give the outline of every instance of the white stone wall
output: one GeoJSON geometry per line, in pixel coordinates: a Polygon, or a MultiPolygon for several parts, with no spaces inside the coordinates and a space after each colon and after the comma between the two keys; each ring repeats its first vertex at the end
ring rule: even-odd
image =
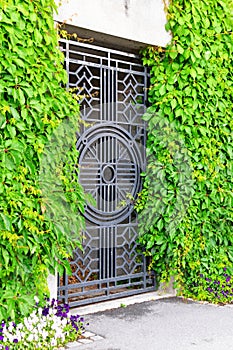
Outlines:
{"type": "Polygon", "coordinates": [[[55,275],[49,274],[49,275],[47,279],[48,286],[50,293],[50,299],[51,299],[55,298],[53,299],[57,300],[57,274],[55,275]]]}
{"type": "Polygon", "coordinates": [[[170,41],[170,36],[166,31],[164,27],[166,22],[166,18],[164,10],[164,5],[163,0],[63,0],[56,16],[55,14],[55,20],[63,22],[64,21],[68,24],[98,32],[104,33],[118,37],[136,41],[143,43],[153,45],[164,46],[170,41]]]}

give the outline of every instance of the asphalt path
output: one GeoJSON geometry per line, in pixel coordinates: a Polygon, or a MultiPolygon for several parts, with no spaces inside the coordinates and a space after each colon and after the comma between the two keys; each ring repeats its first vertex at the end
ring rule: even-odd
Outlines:
{"type": "Polygon", "coordinates": [[[184,300],[180,298],[173,297],[169,298],[134,304],[129,306],[86,315],[85,319],[89,324],[87,331],[90,331],[104,338],[89,344],[81,345],[76,349],[85,350],[233,350],[233,305],[221,306],[200,303],[184,300]]]}

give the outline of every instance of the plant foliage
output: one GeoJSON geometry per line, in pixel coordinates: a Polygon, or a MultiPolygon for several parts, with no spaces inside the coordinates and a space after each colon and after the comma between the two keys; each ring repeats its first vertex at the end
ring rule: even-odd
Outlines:
{"type": "Polygon", "coordinates": [[[71,341],[77,340],[85,330],[84,319],[78,315],[71,315],[68,304],[58,305],[54,299],[50,301],[48,299],[43,307],[41,307],[38,302],[34,307],[34,309],[29,316],[23,318],[21,323],[17,324],[14,322],[2,322],[0,325],[0,349],[8,350],[21,349],[26,349],[30,350],[39,349],[43,350],[62,349],[64,345],[71,341]]]}
{"type": "Polygon", "coordinates": [[[232,233],[233,211],[233,122],[232,113],[233,91],[233,4],[232,0],[171,0],[167,12],[168,21],[166,27],[172,34],[171,42],[166,48],[158,47],[150,47],[143,52],[143,62],[150,67],[151,77],[151,86],[149,90],[149,100],[151,104],[144,118],[148,123],[148,168],[145,177],[145,186],[137,205],[141,220],[140,231],[140,241],[146,248],[146,254],[152,257],[151,267],[155,270],[161,280],[169,280],[170,276],[175,276],[176,286],[183,295],[200,299],[227,301],[223,292],[218,299],[214,293],[209,293],[204,279],[200,278],[200,274],[214,281],[224,273],[223,269],[226,265],[228,274],[232,274],[233,258],[233,237],[232,233]]]}
{"type": "Polygon", "coordinates": [[[77,153],[75,147],[75,134],[69,135],[70,139],[64,148],[60,141],[68,136],[61,124],[65,119],[70,129],[76,130],[79,120],[79,107],[77,101],[63,87],[68,79],[62,65],[64,58],[58,47],[58,37],[54,26],[53,12],[56,8],[53,0],[12,0],[4,1],[0,0],[0,169],[0,320],[10,316],[13,320],[21,315],[27,315],[34,304],[33,298],[36,293],[41,299],[44,293],[48,292],[46,279],[49,270],[54,273],[56,269],[61,272],[64,266],[68,267],[67,259],[75,243],[80,245],[80,233],[83,223],[80,213],[84,211],[84,193],[77,181],[77,176],[74,167],[77,161],[77,153]],[[48,183],[51,172],[58,181],[57,189],[54,182],[48,197],[48,183]],[[71,234],[69,221],[72,216],[76,218],[71,234]],[[47,169],[43,160],[47,159],[47,169]],[[43,174],[47,174],[47,184],[43,174]],[[52,202],[53,192],[56,200],[52,202]],[[57,157],[56,150],[60,150],[57,157]]]}

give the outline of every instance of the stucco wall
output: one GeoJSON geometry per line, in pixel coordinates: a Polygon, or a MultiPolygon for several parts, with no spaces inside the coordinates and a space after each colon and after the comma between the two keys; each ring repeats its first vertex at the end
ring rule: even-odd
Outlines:
{"type": "Polygon", "coordinates": [[[62,22],[64,21],[68,24],[107,34],[148,44],[164,46],[169,42],[170,36],[165,30],[166,17],[164,11],[163,0],[63,0],[55,19],[62,22]]]}

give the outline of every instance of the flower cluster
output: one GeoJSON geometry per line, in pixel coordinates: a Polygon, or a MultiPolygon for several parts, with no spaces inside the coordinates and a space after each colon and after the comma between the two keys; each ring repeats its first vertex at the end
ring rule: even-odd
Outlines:
{"type": "Polygon", "coordinates": [[[19,349],[27,349],[31,350],[36,349],[45,350],[56,349],[68,342],[76,340],[84,331],[84,319],[78,315],[76,316],[70,314],[69,306],[68,304],[60,305],[54,299],[50,302],[48,299],[44,308],[38,305],[39,300],[35,298],[36,302],[36,306],[34,311],[29,316],[24,318],[22,322],[16,325],[13,321],[7,323],[3,321],[0,325],[0,349],[8,350],[19,349]]]}
{"type": "Polygon", "coordinates": [[[225,266],[224,271],[224,273],[216,278],[212,278],[206,277],[202,274],[200,274],[201,279],[203,280],[206,286],[206,290],[209,295],[211,300],[215,299],[219,302],[228,303],[232,303],[233,299],[233,278],[227,273],[226,272],[227,268],[225,266]]]}

